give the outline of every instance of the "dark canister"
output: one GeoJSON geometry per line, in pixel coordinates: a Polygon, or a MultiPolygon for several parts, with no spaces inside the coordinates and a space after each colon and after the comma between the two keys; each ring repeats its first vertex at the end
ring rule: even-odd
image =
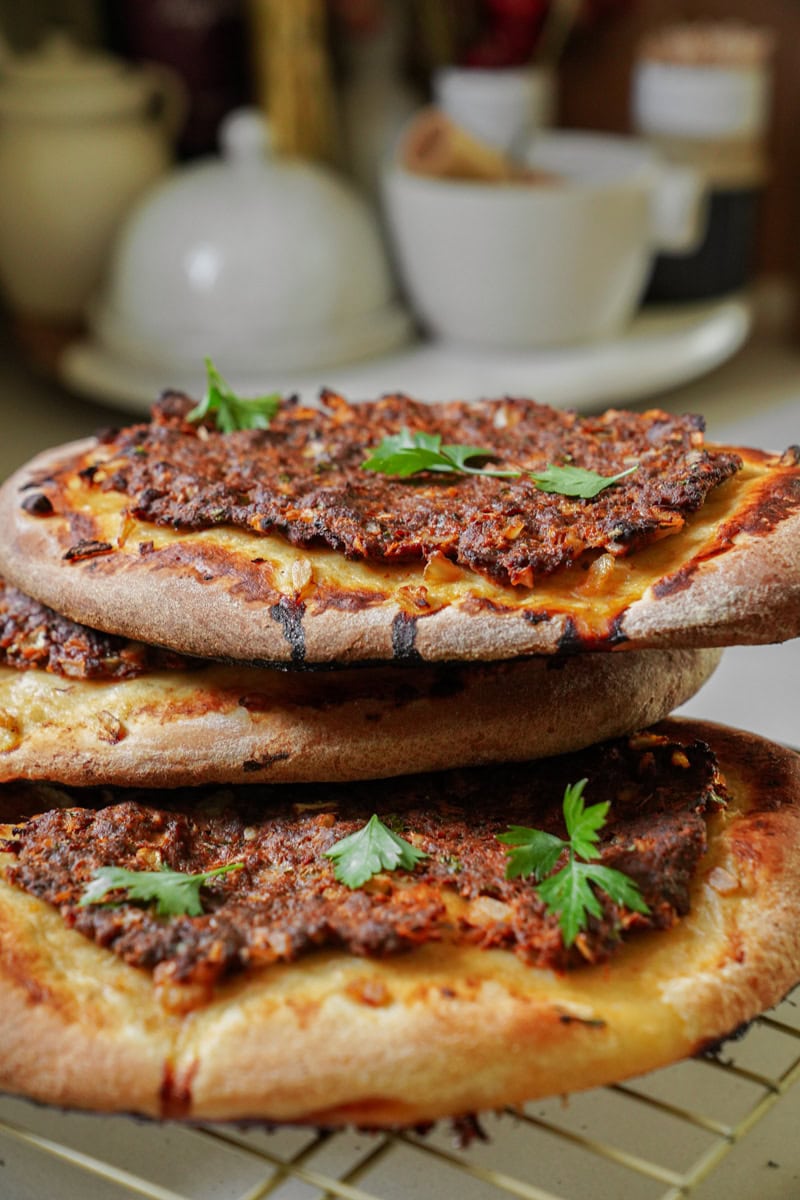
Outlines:
{"type": "Polygon", "coordinates": [[[657,258],[646,299],[667,302],[711,298],[744,287],[752,277],[756,231],[761,196],[768,169],[765,141],[770,109],[770,60],[773,36],[767,31],[735,22],[671,26],[651,33],[642,43],[634,74],[632,102],[634,124],[638,132],[648,137],[668,160],[691,167],[703,177],[708,194],[708,223],[704,240],[690,253],[661,255],[657,258]]]}

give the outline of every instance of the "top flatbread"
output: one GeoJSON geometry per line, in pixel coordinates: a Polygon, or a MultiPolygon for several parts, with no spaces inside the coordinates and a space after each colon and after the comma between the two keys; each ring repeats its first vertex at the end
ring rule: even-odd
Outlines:
{"type": "MultiPolygon", "coordinates": [[[[299,513],[328,517],[324,489],[279,532],[260,532],[267,519],[231,508],[224,478],[204,496],[182,460],[168,475],[176,497],[125,492],[142,439],[156,437],[144,426],[100,443],[86,442],[48,452],[15,475],[0,492],[0,521],[8,533],[0,547],[0,570],[17,586],[75,620],[115,633],[207,657],[305,665],[412,658],[430,661],[479,660],[624,647],[690,647],[780,641],[800,634],[800,470],[794,449],[781,457],[737,448],[743,467],[707,492],[696,478],[678,480],[675,466],[658,504],[650,510],[626,479],[624,497],[631,495],[631,533],[620,500],[607,503],[594,540],[586,534],[588,500],[551,497],[550,512],[561,559],[550,560],[548,547],[536,549],[547,569],[526,574],[515,560],[515,578],[532,577],[532,586],[511,586],[489,565],[476,570],[430,545],[414,558],[405,539],[400,561],[363,555],[352,559],[335,547],[338,525],[319,539],[296,544],[299,513]],[[574,518],[579,547],[574,562],[564,547],[574,518]],[[185,512],[185,526],[219,520],[212,528],[174,528],[185,512]],[[210,497],[225,492],[225,504],[212,512],[210,497]]],[[[220,435],[178,423],[163,454],[202,459],[203,444],[220,435]]],[[[684,465],[689,475],[711,460],[693,426],[684,465]]],[[[235,449],[243,461],[258,449],[251,434],[234,434],[224,451],[235,449]]],[[[616,416],[604,416],[610,445],[607,475],[626,461],[613,452],[616,416]]],[[[667,414],[645,413],[640,438],[655,437],[667,414]]],[[[383,502],[398,505],[413,481],[394,481],[383,502]]],[[[472,511],[478,512],[482,481],[469,480],[472,511]]],[[[341,534],[347,554],[355,553],[361,534],[341,534]]],[[[588,461],[601,466],[602,439],[595,438],[588,461]]],[[[487,481],[487,503],[497,504],[496,480],[487,481]]],[[[447,505],[438,497],[440,524],[448,526],[447,505]]],[[[496,423],[502,418],[508,401],[491,408],[496,423]]],[[[720,449],[718,461],[730,465],[731,451],[720,449]]],[[[347,478],[360,487],[357,464],[347,478]]],[[[519,517],[530,534],[531,516],[519,517]]],[[[547,454],[556,457],[551,435],[547,454]]]]}

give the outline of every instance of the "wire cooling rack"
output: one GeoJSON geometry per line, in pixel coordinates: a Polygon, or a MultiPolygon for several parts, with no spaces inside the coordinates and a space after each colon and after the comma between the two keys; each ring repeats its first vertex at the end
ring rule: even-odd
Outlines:
{"type": "Polygon", "coordinates": [[[621,1200],[716,1200],[723,1196],[791,1199],[800,1195],[800,1144],[794,1135],[800,1116],[800,1089],[788,1094],[800,1077],[800,991],[754,1023],[741,1041],[729,1043],[717,1058],[691,1060],[627,1083],[490,1116],[480,1121],[488,1140],[477,1138],[465,1149],[457,1148],[451,1130],[444,1124],[425,1135],[410,1132],[374,1135],[283,1129],[273,1133],[218,1126],[186,1127],[57,1112],[10,1098],[0,1099],[0,1196],[5,1200],[205,1200],[404,1200],[410,1197],[463,1200],[621,1200]],[[767,1159],[753,1132],[763,1117],[777,1106],[784,1109],[786,1135],[778,1138],[779,1156],[767,1159]]]}

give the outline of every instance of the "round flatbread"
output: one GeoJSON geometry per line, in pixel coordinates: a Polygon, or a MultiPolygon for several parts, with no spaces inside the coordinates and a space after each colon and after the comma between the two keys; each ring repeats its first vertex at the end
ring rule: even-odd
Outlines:
{"type": "MultiPolygon", "coordinates": [[[[572,446],[606,476],[638,455],[625,477],[590,500],[542,492],[526,477],[509,500],[497,479],[456,478],[443,492],[442,476],[430,471],[431,483],[405,479],[374,485],[357,460],[343,473],[331,457],[314,491],[289,503],[279,489],[293,486],[290,468],[325,450],[313,436],[298,446],[305,422],[318,429],[311,409],[290,412],[282,435],[295,457],[273,462],[272,432],[224,435],[188,425],[180,414],[106,439],[49,451],[11,478],[0,493],[0,520],[8,532],[0,548],[0,569],[21,589],[84,624],[204,657],[301,664],[402,660],[485,660],[613,648],[688,647],[781,641],[800,634],[800,470],[794,450],[779,458],[755,450],[703,447],[697,419],[686,428],[665,413],[611,413],[581,422],[574,414],[542,417],[538,406],[510,401],[478,406],[483,424],[475,431],[468,406],[416,406],[387,397],[395,425],[409,412],[467,440],[494,431],[498,454],[512,454],[512,419],[563,423],[547,433],[538,459],[572,446]],[[261,482],[249,459],[260,453],[277,475],[261,482]],[[661,466],[673,439],[686,447],[669,466],[661,466]],[[324,480],[338,470],[344,481],[326,491],[324,480]],[[204,454],[216,466],[213,480],[204,475],[204,454]],[[619,428],[626,432],[629,453],[621,453],[619,428]],[[396,524],[398,543],[385,545],[396,524]],[[242,496],[230,479],[239,471],[242,496]]],[[[365,418],[341,400],[327,423],[339,421],[335,455],[346,455],[350,425],[365,418]]]]}
{"type": "Polygon", "coordinates": [[[46,779],[79,785],[102,783],[167,787],[202,782],[284,782],[365,779],[465,765],[543,757],[577,749],[594,740],[616,736],[657,721],[693,695],[713,671],[721,654],[715,650],[672,650],[505,661],[493,663],[370,667],[303,672],[186,660],[80,626],[0,583],[0,779],[46,779]]]}
{"type": "MultiPolygon", "coordinates": [[[[2,855],[0,893],[0,990],[5,1034],[0,1062],[0,1088],[59,1105],[192,1119],[243,1119],[379,1126],[406,1125],[577,1090],[638,1074],[707,1048],[783,997],[800,978],[800,931],[796,917],[800,869],[800,760],[796,754],[747,734],[695,723],[666,721],[660,731],[687,746],[697,736],[708,741],[718,755],[729,793],[728,807],[707,817],[707,846],[690,884],[691,910],[668,928],[636,934],[606,960],[565,971],[530,965],[509,949],[485,949],[452,935],[412,948],[414,931],[405,932],[406,953],[375,959],[328,947],[292,961],[245,969],[181,1011],[172,990],[155,987],[153,975],[68,927],[58,909],[10,883],[16,852],[2,855]]],[[[484,928],[503,931],[499,902],[484,899],[484,928]]],[[[6,812],[23,807],[26,795],[5,789],[6,812]]],[[[26,797],[29,807],[60,800],[54,791],[26,797]]],[[[680,748],[671,757],[674,772],[682,770],[680,748]]],[[[569,778],[572,760],[559,760],[569,778]]],[[[636,751],[648,755],[646,739],[636,751]]]]}
{"type": "Polygon", "coordinates": [[[282,782],[360,779],[560,754],[658,721],[694,695],[715,669],[721,652],[711,649],[580,656],[553,664],[542,658],[479,665],[403,668],[368,668],[304,674],[217,664],[190,671],[164,671],[118,682],[67,680],[41,672],[0,668],[0,779],[49,779],[77,785],[103,783],[170,787],[197,782],[282,782]]]}

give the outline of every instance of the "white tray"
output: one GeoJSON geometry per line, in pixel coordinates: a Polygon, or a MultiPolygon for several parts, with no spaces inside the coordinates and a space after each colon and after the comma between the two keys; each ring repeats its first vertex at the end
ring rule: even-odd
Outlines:
{"type": "MultiPolygon", "coordinates": [[[[301,375],[270,371],[267,363],[258,375],[237,373],[236,362],[218,362],[217,367],[244,394],[269,391],[298,392],[307,400],[315,398],[322,384],[357,400],[397,390],[431,401],[515,394],[532,397],[555,406],[588,409],[656,394],[705,374],[733,355],[745,341],[752,321],[748,301],[737,297],[709,304],[643,311],[620,338],[586,345],[531,352],[494,352],[438,341],[420,342],[378,358],[301,375]]],[[[202,364],[187,375],[185,367],[165,368],[120,359],[94,339],[69,346],[60,363],[60,380],[73,390],[92,399],[133,412],[146,413],[160,391],[171,386],[199,397],[205,386],[202,364]]]]}

